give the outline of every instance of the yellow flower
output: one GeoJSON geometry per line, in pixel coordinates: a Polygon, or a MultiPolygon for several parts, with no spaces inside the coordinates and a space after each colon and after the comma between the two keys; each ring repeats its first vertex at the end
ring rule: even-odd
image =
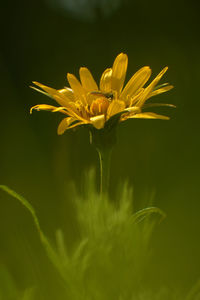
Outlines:
{"type": "Polygon", "coordinates": [[[128,58],[126,54],[121,53],[116,58],[112,67],[105,70],[101,76],[99,88],[89,70],[85,67],[81,67],[79,71],[80,77],[80,81],[72,74],[67,73],[67,78],[70,86],[59,90],[54,89],[37,82],[32,82],[43,90],[33,87],[32,88],[54,99],[60,106],[56,107],[51,105],[41,104],[32,107],[31,110],[46,110],[54,112],[60,112],[66,116],[60,123],[58,127],[58,134],[63,134],[67,130],[82,125],[91,125],[98,129],[104,128],[105,123],[114,116],[119,116],[119,121],[121,122],[131,118],[160,119],[168,120],[169,117],[150,112],[144,112],[143,109],[152,106],[169,106],[174,107],[174,105],[152,103],[146,104],[147,100],[154,96],[170,90],[174,86],[167,84],[157,85],[161,78],[168,69],[166,66],[148,86],[144,87],[151,75],[151,69],[147,66],[140,69],[135,73],[124,87],[124,83],[128,64],[128,58]]]}

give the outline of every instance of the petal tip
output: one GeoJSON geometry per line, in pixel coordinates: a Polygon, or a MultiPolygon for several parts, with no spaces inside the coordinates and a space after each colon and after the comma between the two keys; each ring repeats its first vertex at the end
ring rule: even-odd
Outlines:
{"type": "Polygon", "coordinates": [[[169,68],[167,65],[166,67],[164,67],[162,71],[165,73],[169,68]]]}
{"type": "Polygon", "coordinates": [[[79,70],[79,72],[81,72],[89,69],[86,67],[80,67],[79,70]]]}
{"type": "Polygon", "coordinates": [[[119,61],[124,60],[128,60],[128,55],[122,52],[116,56],[115,60],[118,60],[116,61],[121,60],[119,61]]]}
{"type": "Polygon", "coordinates": [[[67,79],[73,78],[75,76],[71,73],[67,73],[67,79]]]}
{"type": "Polygon", "coordinates": [[[33,84],[38,85],[40,83],[36,81],[32,81],[33,84]]]}

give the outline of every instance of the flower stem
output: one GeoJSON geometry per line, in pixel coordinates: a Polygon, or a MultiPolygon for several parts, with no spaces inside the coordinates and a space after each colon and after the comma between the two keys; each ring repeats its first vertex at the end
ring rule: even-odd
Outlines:
{"type": "Polygon", "coordinates": [[[107,194],[108,192],[110,173],[110,164],[111,156],[113,148],[116,143],[116,126],[108,126],[101,129],[99,129],[91,128],[90,133],[90,141],[95,147],[98,153],[100,162],[100,193],[102,196],[107,194]]]}
{"type": "Polygon", "coordinates": [[[110,164],[111,158],[112,148],[107,148],[109,149],[99,149],[97,150],[99,155],[100,167],[100,194],[103,195],[107,194],[108,192],[109,183],[110,179],[110,164]]]}

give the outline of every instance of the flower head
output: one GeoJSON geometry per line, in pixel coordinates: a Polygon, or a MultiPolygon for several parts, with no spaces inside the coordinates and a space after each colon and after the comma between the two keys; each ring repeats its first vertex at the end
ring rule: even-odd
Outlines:
{"type": "Polygon", "coordinates": [[[65,115],[58,127],[58,134],[63,134],[67,130],[82,125],[89,125],[99,129],[104,128],[105,124],[115,116],[118,116],[118,120],[121,122],[131,118],[160,119],[168,120],[169,117],[150,112],[144,112],[143,109],[152,106],[169,106],[174,107],[173,105],[161,103],[162,104],[152,103],[146,104],[147,100],[154,96],[170,90],[174,87],[167,83],[157,86],[158,83],[168,68],[166,67],[161,71],[149,85],[145,86],[151,75],[151,69],[147,66],[140,69],[134,74],[125,86],[124,85],[128,62],[128,58],[126,54],[122,53],[116,57],[112,67],[105,70],[102,75],[98,86],[89,70],[85,67],[81,67],[79,71],[80,77],[80,81],[72,74],[68,73],[67,78],[70,86],[59,90],[54,89],[37,82],[32,82],[40,88],[32,87],[36,90],[54,99],[60,106],[55,106],[44,104],[40,104],[32,107],[31,110],[46,110],[54,112],[59,112],[65,115]]]}

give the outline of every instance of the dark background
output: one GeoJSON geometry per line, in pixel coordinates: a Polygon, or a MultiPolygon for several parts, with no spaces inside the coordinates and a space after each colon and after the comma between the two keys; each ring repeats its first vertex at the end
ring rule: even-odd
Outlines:
{"type": "MultiPolygon", "coordinates": [[[[77,4],[76,12],[71,12],[54,1],[35,0],[2,2],[1,17],[1,49],[0,56],[1,90],[0,183],[7,185],[26,197],[34,206],[41,221],[42,227],[50,238],[54,239],[55,229],[63,227],[69,239],[73,239],[72,216],[67,185],[73,179],[79,191],[81,190],[83,174],[91,167],[98,164],[96,151],[89,145],[89,136],[86,129],[68,132],[61,136],[57,136],[56,129],[61,115],[44,112],[29,114],[30,107],[40,103],[53,104],[50,99],[30,89],[29,85],[35,80],[56,88],[61,88],[67,84],[66,77],[67,72],[78,74],[79,66],[86,66],[91,70],[97,81],[105,67],[112,66],[114,58],[121,52],[127,53],[129,58],[128,78],[138,69],[146,64],[152,67],[154,77],[165,65],[170,67],[163,81],[172,83],[175,87],[172,91],[156,97],[158,102],[172,103],[178,106],[176,110],[164,109],[158,111],[171,116],[171,121],[147,120],[130,120],[120,125],[118,132],[118,143],[113,153],[110,194],[115,195],[115,188],[119,182],[127,179],[134,188],[136,208],[143,207],[145,201],[155,192],[154,200],[156,205],[167,213],[167,218],[156,230],[153,242],[154,251],[153,264],[156,284],[188,288],[200,277],[200,240],[200,210],[199,173],[200,166],[199,117],[200,100],[198,91],[200,62],[199,57],[200,44],[199,37],[199,9],[197,1],[122,1],[107,13],[105,5],[93,8],[86,0],[84,8],[77,4]]],[[[24,208],[14,200],[0,192],[0,264],[9,270],[20,289],[45,279],[46,285],[52,280],[45,278],[46,271],[51,274],[51,267],[43,251],[31,218],[24,208]]]]}

